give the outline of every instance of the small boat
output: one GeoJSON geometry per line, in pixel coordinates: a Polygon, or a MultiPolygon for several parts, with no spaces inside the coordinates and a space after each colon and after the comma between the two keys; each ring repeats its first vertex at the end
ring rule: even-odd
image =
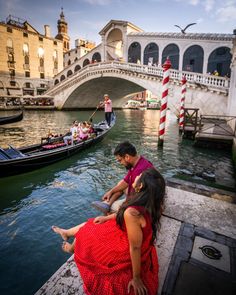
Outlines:
{"type": "Polygon", "coordinates": [[[0,117],[0,125],[2,125],[16,122],[21,121],[23,118],[23,111],[20,113],[15,115],[3,117],[0,117]]]}
{"type": "Polygon", "coordinates": [[[9,148],[5,149],[0,149],[0,177],[4,177],[19,174],[37,169],[48,165],[67,158],[101,141],[111,129],[115,125],[116,117],[114,113],[113,114],[110,128],[105,121],[103,121],[93,126],[95,132],[95,136],[93,136],[83,141],[78,141],[73,144],[66,145],[63,141],[63,136],[56,137],[51,139],[48,138],[46,142],[42,142],[31,146],[24,147],[17,149],[9,145],[9,148]]]}

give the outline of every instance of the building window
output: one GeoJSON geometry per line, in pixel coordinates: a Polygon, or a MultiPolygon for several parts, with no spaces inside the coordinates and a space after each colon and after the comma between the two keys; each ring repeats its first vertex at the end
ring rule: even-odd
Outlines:
{"type": "Polygon", "coordinates": [[[10,81],[10,86],[16,86],[16,81],[10,81]]]}
{"type": "Polygon", "coordinates": [[[24,43],[23,46],[23,55],[28,55],[29,53],[29,47],[27,43],[24,43]]]}
{"type": "Polygon", "coordinates": [[[24,32],[23,33],[23,37],[28,37],[28,33],[24,32]]]}
{"type": "Polygon", "coordinates": [[[39,63],[40,63],[40,67],[44,67],[44,59],[42,58],[40,58],[39,63]]]}
{"type": "Polygon", "coordinates": [[[38,55],[41,59],[44,55],[44,49],[41,47],[39,47],[38,50],[38,55]]]}
{"type": "Polygon", "coordinates": [[[30,72],[28,71],[25,72],[25,77],[30,77],[30,72]]]}
{"type": "Polygon", "coordinates": [[[57,45],[57,41],[54,41],[54,45],[57,45]]]}
{"type": "Polygon", "coordinates": [[[27,82],[25,84],[25,88],[31,88],[31,83],[27,82]]]}
{"type": "Polygon", "coordinates": [[[41,41],[42,43],[43,39],[42,37],[41,37],[39,37],[39,41],[41,41]]]}
{"type": "Polygon", "coordinates": [[[7,32],[12,33],[12,28],[8,27],[7,28],[7,32]]]}
{"type": "Polygon", "coordinates": [[[40,73],[40,79],[44,79],[45,77],[44,73],[40,73]]]}

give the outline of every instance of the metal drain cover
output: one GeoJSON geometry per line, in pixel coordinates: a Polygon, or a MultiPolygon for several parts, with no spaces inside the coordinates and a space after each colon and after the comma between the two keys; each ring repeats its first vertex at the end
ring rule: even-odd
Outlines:
{"type": "Polygon", "coordinates": [[[214,267],[230,273],[230,254],[229,247],[225,245],[220,244],[213,241],[209,240],[196,236],[195,237],[195,238],[192,252],[191,257],[214,267]]]}

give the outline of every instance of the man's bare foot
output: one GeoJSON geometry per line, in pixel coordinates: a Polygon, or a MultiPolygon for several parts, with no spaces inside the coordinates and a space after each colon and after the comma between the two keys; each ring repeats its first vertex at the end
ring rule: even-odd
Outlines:
{"type": "Polygon", "coordinates": [[[67,253],[73,254],[74,252],[74,246],[71,244],[67,242],[63,242],[62,246],[62,250],[67,253]]]}
{"type": "Polygon", "coordinates": [[[61,235],[62,239],[65,241],[69,240],[68,239],[68,237],[66,233],[66,230],[59,227],[53,225],[52,228],[53,231],[58,234],[61,235]]]}

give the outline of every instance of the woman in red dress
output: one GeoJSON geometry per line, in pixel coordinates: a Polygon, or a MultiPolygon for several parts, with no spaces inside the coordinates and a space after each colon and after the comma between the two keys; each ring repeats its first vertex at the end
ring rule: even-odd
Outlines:
{"type": "Polygon", "coordinates": [[[71,244],[67,242],[63,242],[63,250],[67,252],[74,252],[74,258],[83,280],[85,293],[89,295],[123,295],[127,294],[144,295],[156,295],[158,288],[158,262],[156,250],[153,244],[155,239],[161,215],[165,192],[165,181],[161,174],[153,168],[150,168],[137,177],[133,185],[135,189],[135,194],[123,204],[116,215],[101,216],[94,219],[89,219],[87,222],[67,230],[54,226],[52,230],[61,235],[65,241],[70,237],[75,236],[75,241],[71,244]]]}

